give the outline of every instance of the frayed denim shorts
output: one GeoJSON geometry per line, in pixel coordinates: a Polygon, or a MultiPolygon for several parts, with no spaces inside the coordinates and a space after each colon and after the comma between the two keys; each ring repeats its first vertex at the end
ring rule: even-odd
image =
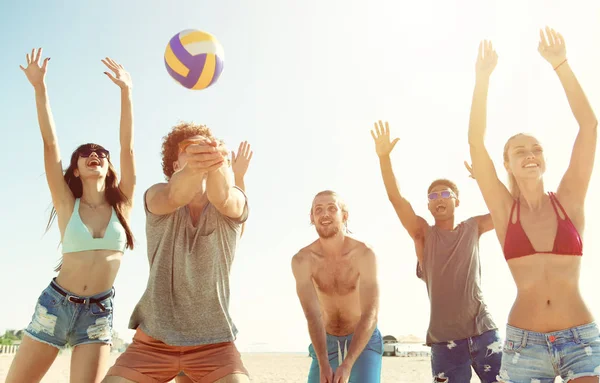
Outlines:
{"type": "Polygon", "coordinates": [[[600,332],[595,322],[564,330],[547,333],[538,333],[524,330],[508,325],[504,345],[501,366],[498,381],[506,383],[554,383],[555,377],[560,376],[566,383],[577,378],[592,376],[600,376],[600,332]]]}
{"type": "Polygon", "coordinates": [[[92,296],[80,296],[73,294],[59,286],[53,278],[50,284],[39,296],[32,319],[25,331],[26,335],[40,342],[62,349],[67,345],[74,346],[93,343],[112,344],[113,313],[113,306],[114,288],[92,296]]]}

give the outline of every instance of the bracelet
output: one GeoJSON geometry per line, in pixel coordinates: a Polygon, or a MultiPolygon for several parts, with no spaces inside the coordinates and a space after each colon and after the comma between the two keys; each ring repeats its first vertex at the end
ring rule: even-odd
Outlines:
{"type": "Polygon", "coordinates": [[[568,60],[566,59],[564,60],[554,68],[555,71],[568,60]]]}

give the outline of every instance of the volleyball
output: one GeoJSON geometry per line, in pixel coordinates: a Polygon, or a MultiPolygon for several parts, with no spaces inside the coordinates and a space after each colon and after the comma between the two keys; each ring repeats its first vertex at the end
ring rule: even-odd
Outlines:
{"type": "Polygon", "coordinates": [[[204,89],[214,84],[219,78],[223,69],[223,49],[221,45],[215,37],[209,33],[197,30],[189,29],[181,32],[172,37],[167,46],[164,57],[166,69],[172,78],[187,89],[198,90],[204,89]]]}

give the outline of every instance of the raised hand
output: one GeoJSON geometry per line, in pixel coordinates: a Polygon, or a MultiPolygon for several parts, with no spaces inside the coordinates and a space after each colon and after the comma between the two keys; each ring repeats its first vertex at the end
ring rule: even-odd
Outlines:
{"type": "Polygon", "coordinates": [[[546,26],[545,31],[540,28],[540,41],[538,47],[538,51],[544,59],[550,63],[555,70],[556,68],[566,61],[566,46],[563,38],[561,34],[546,26]]]}
{"type": "Polygon", "coordinates": [[[31,54],[26,54],[27,66],[26,68],[20,65],[20,69],[23,70],[29,81],[34,88],[45,85],[45,76],[47,69],[47,65],[50,58],[46,58],[43,62],[41,68],[39,64],[42,52],[42,48],[39,48],[36,53],[34,48],[31,52],[31,54]]]}
{"type": "Polygon", "coordinates": [[[381,120],[380,122],[374,124],[375,128],[374,130],[371,130],[371,134],[374,140],[376,148],[376,152],[379,157],[384,157],[389,155],[399,140],[399,138],[395,138],[393,141],[390,141],[390,134],[389,125],[387,121],[385,124],[385,128],[381,120]]]}
{"type": "Polygon", "coordinates": [[[243,178],[248,168],[251,158],[252,160],[253,153],[250,149],[250,145],[246,141],[242,141],[239,145],[237,156],[234,151],[231,152],[232,158],[232,170],[235,176],[243,178]]]}
{"type": "Polygon", "coordinates": [[[227,160],[228,150],[224,147],[219,145],[214,141],[206,139],[199,140],[194,140],[193,142],[184,144],[184,149],[186,157],[186,162],[184,166],[174,173],[176,173],[187,168],[197,173],[207,173],[219,169],[227,160]]]}
{"type": "Polygon", "coordinates": [[[491,41],[485,40],[480,43],[478,53],[476,64],[476,76],[479,78],[489,78],[491,75],[497,64],[498,58],[497,54],[493,48],[491,41]]]}
{"type": "Polygon", "coordinates": [[[475,179],[474,175],[473,174],[473,170],[471,165],[466,161],[464,161],[464,164],[466,168],[469,173],[469,177],[473,179],[475,179]]]}
{"type": "Polygon", "coordinates": [[[107,57],[101,61],[114,73],[114,75],[108,72],[104,72],[112,81],[122,89],[131,89],[132,85],[131,75],[123,68],[123,66],[117,63],[112,59],[107,57]]]}

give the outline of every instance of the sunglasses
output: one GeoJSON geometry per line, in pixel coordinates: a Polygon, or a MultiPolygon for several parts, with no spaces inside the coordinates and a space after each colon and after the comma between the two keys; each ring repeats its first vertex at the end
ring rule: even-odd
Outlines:
{"type": "Polygon", "coordinates": [[[109,157],[109,151],[105,149],[101,148],[94,149],[90,148],[84,148],[79,150],[79,156],[86,158],[90,157],[92,153],[96,153],[99,159],[100,158],[105,158],[109,157]]]}
{"type": "Polygon", "coordinates": [[[428,199],[431,200],[435,200],[439,198],[441,198],[445,199],[455,197],[454,193],[450,191],[444,190],[445,191],[437,192],[433,192],[429,194],[428,195],[428,199]]]}

